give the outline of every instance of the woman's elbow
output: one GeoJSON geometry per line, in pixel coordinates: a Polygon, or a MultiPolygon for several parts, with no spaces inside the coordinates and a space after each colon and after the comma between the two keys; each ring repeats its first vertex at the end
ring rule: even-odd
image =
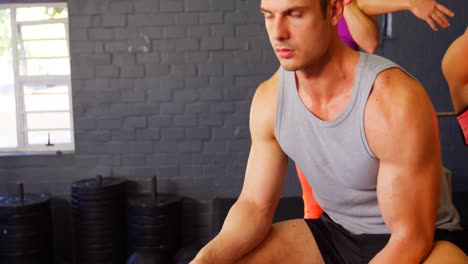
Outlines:
{"type": "Polygon", "coordinates": [[[369,41],[364,45],[361,46],[361,49],[366,52],[369,53],[375,53],[377,50],[379,45],[379,41],[377,40],[375,41],[369,41]]]}

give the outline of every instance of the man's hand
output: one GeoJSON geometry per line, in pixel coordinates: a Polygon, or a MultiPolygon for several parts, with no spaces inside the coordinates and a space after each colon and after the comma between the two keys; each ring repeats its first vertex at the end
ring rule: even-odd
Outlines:
{"type": "Polygon", "coordinates": [[[453,17],[454,13],[446,7],[432,0],[409,0],[411,6],[410,11],[417,17],[427,22],[427,24],[435,31],[439,30],[437,29],[436,22],[440,27],[445,28],[451,24],[448,21],[447,16],[453,17]]]}

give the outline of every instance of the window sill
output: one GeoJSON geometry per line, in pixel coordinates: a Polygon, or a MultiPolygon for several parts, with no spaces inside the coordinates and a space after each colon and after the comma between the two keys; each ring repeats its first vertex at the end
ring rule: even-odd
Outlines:
{"type": "Polygon", "coordinates": [[[0,152],[0,157],[11,157],[30,156],[51,156],[55,155],[59,156],[60,155],[68,155],[73,154],[76,152],[73,150],[66,150],[60,151],[62,150],[59,150],[55,151],[33,151],[13,152],[0,152]]]}

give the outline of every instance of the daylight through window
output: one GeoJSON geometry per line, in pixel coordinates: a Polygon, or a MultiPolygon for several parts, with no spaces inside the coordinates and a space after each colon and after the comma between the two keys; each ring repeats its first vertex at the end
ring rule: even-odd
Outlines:
{"type": "Polygon", "coordinates": [[[65,3],[53,3],[55,4],[0,5],[0,120],[1,124],[0,135],[0,152],[68,151],[74,149],[70,71],[70,63],[68,31],[68,11],[65,3]]]}

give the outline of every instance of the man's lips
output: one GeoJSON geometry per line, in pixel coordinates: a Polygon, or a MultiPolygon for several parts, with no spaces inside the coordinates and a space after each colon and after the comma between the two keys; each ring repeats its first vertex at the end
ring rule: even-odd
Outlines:
{"type": "Polygon", "coordinates": [[[294,50],[285,48],[277,48],[276,51],[279,56],[283,58],[289,58],[293,56],[294,54],[294,50]]]}

